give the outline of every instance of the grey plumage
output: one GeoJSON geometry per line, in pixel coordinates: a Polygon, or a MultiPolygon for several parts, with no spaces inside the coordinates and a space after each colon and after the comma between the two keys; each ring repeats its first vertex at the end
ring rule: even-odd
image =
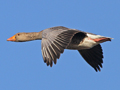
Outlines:
{"type": "Polygon", "coordinates": [[[53,28],[48,29],[50,30],[47,29],[43,31],[42,38],[42,53],[44,61],[46,64],[51,66],[52,68],[52,63],[53,61],[56,65],[57,59],[59,59],[60,55],[60,53],[63,53],[64,52],[64,48],[65,50],[69,44],[70,43],[72,38],[74,35],[75,34],[81,31],[76,30],[73,30],[63,27],[57,27],[53,28]]]}
{"type": "Polygon", "coordinates": [[[103,54],[102,49],[100,43],[102,43],[106,41],[111,41],[112,38],[108,37],[106,37],[94,34],[81,31],[76,29],[72,29],[61,26],[56,26],[58,27],[54,27],[43,30],[39,32],[25,33],[18,33],[6,40],[9,40],[7,41],[22,42],[36,40],[42,40],[41,45],[42,43],[41,47],[43,59],[44,61],[47,65],[48,67],[50,64],[51,68],[53,64],[53,61],[55,65],[57,63],[57,59],[59,59],[60,55],[60,54],[64,52],[64,49],[67,49],[78,50],[79,52],[88,64],[91,65],[97,72],[99,69],[99,72],[101,67],[102,69],[103,58],[103,54]]]}

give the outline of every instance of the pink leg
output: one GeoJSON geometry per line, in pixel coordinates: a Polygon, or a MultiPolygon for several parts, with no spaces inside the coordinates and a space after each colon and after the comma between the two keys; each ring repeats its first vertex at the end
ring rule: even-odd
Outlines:
{"type": "Polygon", "coordinates": [[[95,40],[93,41],[98,42],[103,41],[101,42],[107,41],[111,41],[111,39],[109,38],[103,37],[105,38],[95,38],[97,39],[88,38],[91,40],[95,40]]]}

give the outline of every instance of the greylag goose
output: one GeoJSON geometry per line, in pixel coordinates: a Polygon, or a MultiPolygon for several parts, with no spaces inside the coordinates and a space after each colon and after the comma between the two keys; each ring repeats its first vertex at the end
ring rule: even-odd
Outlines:
{"type": "Polygon", "coordinates": [[[64,49],[78,50],[78,51],[88,64],[94,68],[96,72],[97,71],[101,69],[99,68],[102,68],[103,58],[103,54],[102,49],[100,43],[102,43],[106,41],[111,41],[112,38],[108,37],[106,37],[94,34],[81,31],[76,29],[72,29],[61,26],[56,26],[58,27],[53,27],[43,30],[39,32],[23,33],[18,33],[11,37],[7,39],[7,41],[22,42],[36,40],[42,40],[42,44],[41,46],[43,59],[44,61],[47,65],[48,67],[50,64],[51,68],[53,64],[53,61],[55,65],[57,63],[57,59],[59,59],[60,55],[60,54],[64,52],[64,49]]]}

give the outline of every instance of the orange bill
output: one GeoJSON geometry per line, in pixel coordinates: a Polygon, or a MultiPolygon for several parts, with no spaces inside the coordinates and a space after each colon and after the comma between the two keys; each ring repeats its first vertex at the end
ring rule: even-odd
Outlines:
{"type": "Polygon", "coordinates": [[[7,41],[16,41],[15,35],[7,39],[7,41]]]}

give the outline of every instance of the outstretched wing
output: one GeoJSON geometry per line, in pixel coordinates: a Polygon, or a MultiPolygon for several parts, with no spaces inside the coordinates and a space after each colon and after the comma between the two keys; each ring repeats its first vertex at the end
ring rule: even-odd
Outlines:
{"type": "Polygon", "coordinates": [[[97,45],[90,49],[80,50],[78,50],[79,52],[88,64],[91,65],[97,72],[99,70],[100,72],[100,66],[102,69],[102,64],[103,62],[102,57],[103,59],[103,54],[102,49],[100,44],[97,45]]]}
{"type": "Polygon", "coordinates": [[[52,31],[48,30],[49,32],[50,33],[44,32],[43,31],[42,44],[42,53],[44,61],[47,65],[48,66],[49,64],[52,68],[53,61],[55,65],[57,61],[57,59],[59,59],[61,53],[63,53],[65,48],[68,46],[71,40],[75,33],[80,32],[77,30],[50,30],[52,31]]]}

